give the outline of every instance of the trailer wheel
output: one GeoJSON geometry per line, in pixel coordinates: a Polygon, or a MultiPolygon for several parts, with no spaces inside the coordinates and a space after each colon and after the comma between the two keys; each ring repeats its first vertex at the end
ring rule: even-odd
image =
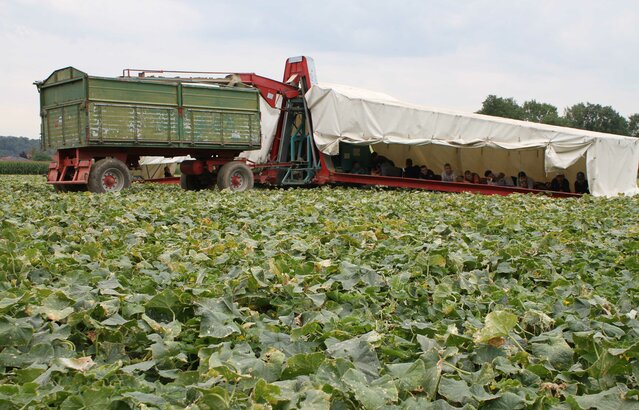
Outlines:
{"type": "Polygon", "coordinates": [[[118,192],[130,186],[131,182],[131,176],[127,167],[123,162],[113,158],[104,158],[94,163],[92,167],[89,175],[87,187],[90,192],[98,193],[113,192],[118,192]]]}
{"type": "Polygon", "coordinates": [[[199,186],[196,175],[193,175],[181,174],[180,179],[180,184],[182,189],[187,190],[197,190],[201,189],[199,186]]]}
{"type": "Polygon", "coordinates": [[[218,173],[217,180],[217,186],[221,189],[225,189],[227,188],[235,192],[242,192],[253,188],[254,182],[254,178],[253,173],[249,167],[245,163],[238,161],[234,161],[223,165],[218,173]]]}

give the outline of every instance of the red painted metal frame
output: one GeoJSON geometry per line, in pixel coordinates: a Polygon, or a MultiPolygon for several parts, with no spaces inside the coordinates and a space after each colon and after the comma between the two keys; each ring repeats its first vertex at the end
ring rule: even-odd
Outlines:
{"type": "Polygon", "coordinates": [[[300,92],[297,87],[251,73],[241,73],[236,75],[238,75],[243,83],[251,85],[257,88],[264,99],[268,102],[271,107],[276,108],[277,96],[278,94],[288,99],[298,97],[300,92]]]}
{"type": "Polygon", "coordinates": [[[87,184],[93,159],[97,158],[112,157],[117,159],[126,163],[127,157],[127,153],[107,150],[99,150],[79,148],[74,149],[60,150],[54,154],[53,159],[49,165],[47,177],[47,183],[59,185],[82,185],[87,184]]]}
{"type": "MultiPolygon", "coordinates": [[[[330,180],[324,183],[339,183],[374,186],[419,189],[442,192],[446,192],[461,193],[466,192],[490,195],[500,195],[504,196],[516,193],[526,194],[529,193],[561,198],[578,198],[582,194],[549,191],[511,187],[507,187],[464,183],[390,177],[339,173],[330,173],[330,180]]],[[[169,177],[140,181],[135,181],[141,183],[180,184],[180,177],[169,177]]],[[[278,164],[283,167],[286,164],[278,164]]],[[[262,184],[266,181],[260,181],[262,184]]]]}
{"type": "Polygon", "coordinates": [[[137,166],[140,156],[164,156],[168,154],[172,156],[182,156],[189,155],[207,162],[209,167],[220,165],[232,161],[241,151],[206,150],[186,148],[166,148],[138,147],[134,148],[126,147],[122,148],[104,147],[91,147],[87,148],[64,149],[56,152],[49,166],[47,177],[47,183],[57,185],[83,185],[87,183],[91,167],[94,160],[109,157],[115,158],[130,166],[137,166]]]}
{"type": "Polygon", "coordinates": [[[294,57],[287,59],[283,78],[283,82],[290,84],[300,84],[301,81],[306,81],[304,88],[308,89],[312,84],[312,78],[307,57],[303,56],[298,57],[294,57]]]}
{"type": "Polygon", "coordinates": [[[460,182],[451,182],[383,176],[330,172],[329,182],[334,183],[343,183],[363,185],[373,185],[391,187],[424,189],[428,190],[459,193],[466,192],[485,194],[507,195],[515,193],[520,193],[524,194],[529,193],[546,195],[554,197],[581,197],[581,194],[530,189],[515,187],[499,186],[483,184],[476,184],[460,182]]]}
{"type": "MultiPolygon", "coordinates": [[[[303,56],[302,57],[290,58],[286,62],[283,79],[283,84],[290,86],[294,84],[297,91],[297,95],[289,94],[282,94],[282,107],[286,106],[287,100],[298,96],[312,85],[312,77],[307,58],[303,56]]],[[[274,140],[270,149],[269,160],[270,167],[264,168],[257,176],[257,181],[261,183],[276,184],[280,170],[287,164],[283,163],[277,163],[278,155],[281,142],[281,137],[285,126],[284,121],[284,111],[282,111],[278,123],[274,140]]],[[[314,183],[322,184],[328,182],[329,171],[323,155],[314,147],[320,159],[320,168],[316,174],[314,179],[314,183]]],[[[308,119],[312,127],[312,119],[308,119]]]]}

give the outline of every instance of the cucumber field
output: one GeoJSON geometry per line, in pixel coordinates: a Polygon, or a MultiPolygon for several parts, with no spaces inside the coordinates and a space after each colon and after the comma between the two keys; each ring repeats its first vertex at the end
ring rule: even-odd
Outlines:
{"type": "Polygon", "coordinates": [[[246,409],[423,409],[476,408],[639,409],[639,197],[558,199],[529,195],[493,196],[436,193],[424,191],[338,188],[288,189],[259,189],[238,193],[217,190],[183,191],[178,186],[137,184],[118,194],[56,193],[40,176],[0,176],[0,409],[246,409]]]}

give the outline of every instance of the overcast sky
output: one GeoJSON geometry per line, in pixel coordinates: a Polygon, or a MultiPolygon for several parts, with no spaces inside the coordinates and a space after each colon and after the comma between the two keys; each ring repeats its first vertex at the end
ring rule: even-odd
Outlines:
{"type": "Polygon", "coordinates": [[[408,102],[475,112],[489,93],[522,101],[533,99],[557,105],[560,110],[577,102],[589,102],[614,106],[624,117],[639,111],[639,2],[634,0],[609,2],[584,0],[386,1],[309,0],[298,2],[271,0],[267,1],[75,0],[0,0],[0,134],[39,138],[38,94],[32,82],[45,79],[53,70],[71,65],[92,75],[119,76],[124,68],[148,68],[184,70],[253,72],[280,80],[288,56],[303,55],[314,57],[319,81],[344,84],[381,91],[408,102]]]}

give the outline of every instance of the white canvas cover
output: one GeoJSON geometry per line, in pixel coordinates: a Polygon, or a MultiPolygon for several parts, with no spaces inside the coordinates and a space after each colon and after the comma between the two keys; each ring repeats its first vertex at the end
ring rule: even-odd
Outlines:
{"type": "Polygon", "coordinates": [[[239,158],[245,158],[250,161],[257,164],[262,164],[268,162],[270,150],[274,140],[277,129],[278,121],[280,114],[281,99],[280,95],[276,101],[276,107],[274,108],[269,105],[264,98],[260,96],[260,119],[261,135],[261,148],[258,150],[245,151],[239,154],[239,158]]]}
{"type": "Polygon", "coordinates": [[[186,160],[190,160],[194,159],[187,155],[187,156],[170,157],[156,156],[144,156],[140,157],[139,163],[141,166],[146,165],[161,165],[174,164],[178,164],[186,160]]]}
{"type": "Polygon", "coordinates": [[[313,86],[307,93],[306,98],[312,115],[314,128],[314,139],[320,151],[329,155],[339,154],[339,142],[363,145],[381,144],[380,148],[386,153],[399,155],[400,151],[410,149],[419,152],[419,146],[440,146],[442,154],[464,156],[458,151],[479,152],[494,159],[495,168],[499,168],[503,155],[517,151],[520,158],[525,158],[528,163],[534,158],[534,152],[542,151],[543,171],[546,175],[567,169],[576,164],[585,156],[585,165],[591,193],[598,196],[633,195],[639,193],[636,182],[639,163],[639,139],[635,138],[468,113],[464,113],[406,103],[384,94],[340,85],[319,84],[313,86]],[[472,148],[481,150],[451,150],[451,148],[472,148]]]}
{"type": "Polygon", "coordinates": [[[141,156],[139,162],[140,168],[140,172],[139,176],[144,180],[164,178],[164,169],[167,165],[172,175],[175,175],[178,164],[186,160],[193,159],[189,156],[170,157],[152,156],[141,156]]]}

